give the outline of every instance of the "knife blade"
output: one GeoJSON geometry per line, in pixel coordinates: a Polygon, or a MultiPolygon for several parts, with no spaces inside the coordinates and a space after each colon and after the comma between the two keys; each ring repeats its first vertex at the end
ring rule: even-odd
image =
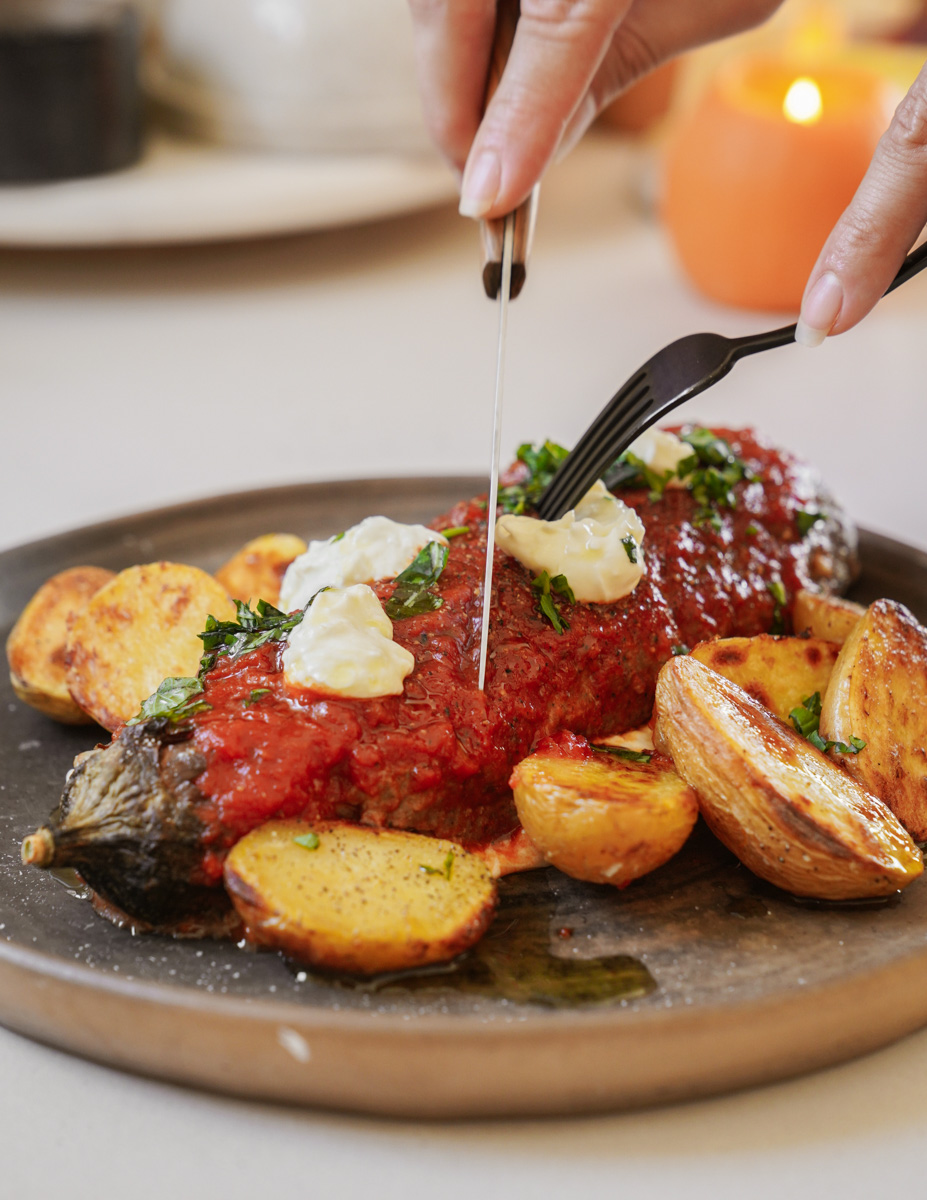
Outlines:
{"type": "Polygon", "coordinates": [[[499,285],[499,323],[491,453],[490,487],[487,508],[487,531],[479,663],[479,689],[483,691],[485,683],[491,603],[495,536],[495,518],[498,500],[498,483],[501,449],[502,411],[508,309],[512,280],[515,214],[511,213],[505,219],[499,285]]]}
{"type": "MultiPolygon", "coordinates": [[[[483,289],[490,298],[499,300],[499,327],[492,431],[490,485],[487,512],[487,535],[479,661],[479,689],[484,690],[488,650],[488,638],[491,608],[495,527],[501,447],[502,409],[508,305],[521,291],[526,279],[527,265],[537,212],[538,185],[523,202],[504,218],[480,221],[483,289]]],[[[499,0],[494,38],[488,73],[484,110],[498,87],[513,43],[520,10],[519,0],[499,0]]]]}

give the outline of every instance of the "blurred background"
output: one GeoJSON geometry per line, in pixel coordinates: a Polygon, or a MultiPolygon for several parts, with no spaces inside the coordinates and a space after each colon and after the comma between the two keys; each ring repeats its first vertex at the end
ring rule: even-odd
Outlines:
{"type": "MultiPolygon", "coordinates": [[[[428,144],[415,87],[409,17],[404,0],[157,0],[5,0],[0,6],[0,360],[3,364],[0,543],[6,546],[97,519],[214,493],[311,479],[487,472],[498,313],[482,292],[477,228],[456,214],[456,181],[428,144]]],[[[503,447],[551,436],[569,446],[630,372],[666,342],[702,328],[735,335],[794,320],[802,284],[825,232],[850,197],[888,115],[927,55],[927,20],[920,0],[789,0],[764,28],[661,68],[616,102],[574,152],[544,179],[529,282],[510,315],[503,447]]],[[[752,424],[817,463],[861,523],[927,547],[917,502],[923,408],[919,348],[927,315],[927,285],[915,282],[886,301],[860,328],[812,353],[791,347],[748,361],[679,416],[712,424],[752,424]]]]}

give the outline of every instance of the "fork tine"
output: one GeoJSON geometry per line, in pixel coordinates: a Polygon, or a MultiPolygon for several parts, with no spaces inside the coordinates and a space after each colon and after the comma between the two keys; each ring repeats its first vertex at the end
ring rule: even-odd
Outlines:
{"type": "Polygon", "coordinates": [[[589,428],[552,480],[539,504],[538,511],[542,519],[550,519],[563,508],[563,502],[575,496],[580,497],[611,463],[616,456],[610,449],[620,442],[629,423],[637,420],[650,404],[651,393],[646,371],[642,369],[618,391],[589,428]]]}

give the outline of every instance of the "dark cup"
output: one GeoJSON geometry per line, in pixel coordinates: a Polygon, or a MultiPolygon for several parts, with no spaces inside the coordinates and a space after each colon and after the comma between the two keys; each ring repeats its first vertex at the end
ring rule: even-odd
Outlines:
{"type": "Polygon", "coordinates": [[[141,25],[137,14],[126,4],[94,2],[90,0],[25,0],[1,0],[0,5],[0,183],[49,181],[97,174],[122,168],[137,160],[141,149],[141,104],[139,80],[141,25]]]}

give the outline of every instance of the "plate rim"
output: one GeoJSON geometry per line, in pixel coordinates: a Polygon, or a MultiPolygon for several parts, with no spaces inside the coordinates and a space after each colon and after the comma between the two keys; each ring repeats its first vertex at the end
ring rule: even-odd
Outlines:
{"type": "MultiPolygon", "coordinates": [[[[807,987],[784,986],[772,995],[709,1000],[688,1011],[677,1005],[644,1009],[624,1007],[554,1010],[513,1005],[512,1017],[476,1012],[406,1014],[295,1003],[289,999],[222,995],[160,980],[127,979],[30,946],[0,941],[0,1020],[8,1027],[52,1045],[126,1070],[228,1093],[386,1115],[430,1117],[512,1116],[595,1111],[692,1098],[796,1075],[866,1053],[927,1024],[927,1004],[914,1004],[909,987],[897,1012],[888,983],[906,979],[927,982],[927,943],[874,966],[862,967],[807,987]],[[727,1074],[677,1086],[641,1082],[617,1095],[612,1084],[578,1093],[537,1096],[532,1088],[509,1080],[492,1099],[429,1093],[411,1106],[393,1095],[345,1094],[341,1084],[297,1071],[278,1087],[237,1082],[214,1063],[212,1073],[165,1059],[164,1065],[136,1060],[113,1040],[89,1047],[80,1041],[84,1034],[57,1027],[37,1009],[25,1014],[11,1006],[10,993],[31,994],[43,990],[76,989],[86,1001],[105,996],[105,1007],[128,1003],[131,1010],[183,1013],[195,1024],[237,1025],[245,1037],[259,1040],[286,1028],[333,1046],[359,1043],[379,1046],[390,1038],[402,1049],[420,1038],[449,1054],[463,1042],[472,1047],[545,1042],[565,1054],[598,1038],[614,1048],[649,1034],[667,1044],[677,1043],[685,1030],[728,1014],[738,1029],[764,1017],[784,1027],[796,1012],[809,1014],[820,1031],[830,996],[870,997],[870,1005],[894,1018],[874,1032],[851,1004],[843,1003],[845,1017],[831,1040],[813,1046],[805,1029],[799,1039],[804,1050],[773,1065],[761,1055],[726,1064],[727,1074]]],[[[481,475],[388,476],[289,483],[211,495],[112,517],[20,544],[0,552],[0,569],[13,561],[54,555],[76,536],[115,539],[144,527],[253,509],[255,504],[357,496],[359,486],[393,492],[406,501],[432,489],[484,489],[481,475]]],[[[913,557],[927,571],[927,554],[913,545],[863,528],[859,530],[863,552],[913,557]]]]}

